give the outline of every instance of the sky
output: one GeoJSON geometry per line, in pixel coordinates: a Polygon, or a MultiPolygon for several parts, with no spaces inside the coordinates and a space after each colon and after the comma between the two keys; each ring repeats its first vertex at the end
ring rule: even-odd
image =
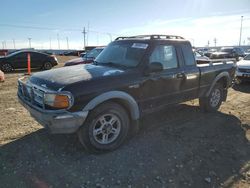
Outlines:
{"type": "Polygon", "coordinates": [[[241,22],[241,17],[243,15],[241,44],[246,45],[250,44],[250,0],[154,0],[128,0],[124,1],[118,0],[27,0],[2,0],[0,5],[1,9],[0,14],[0,48],[28,48],[30,44],[31,47],[39,49],[69,49],[82,49],[84,46],[84,36],[82,32],[84,27],[86,32],[86,45],[106,45],[119,36],[125,36],[147,34],[165,34],[178,35],[182,36],[188,40],[195,46],[215,46],[215,39],[217,46],[222,46],[239,45],[241,22]]]}

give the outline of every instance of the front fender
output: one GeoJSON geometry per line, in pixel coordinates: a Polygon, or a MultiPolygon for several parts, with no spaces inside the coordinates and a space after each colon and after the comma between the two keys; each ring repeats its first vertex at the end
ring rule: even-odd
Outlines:
{"type": "Polygon", "coordinates": [[[83,111],[88,111],[93,109],[100,104],[106,101],[113,99],[119,99],[123,101],[129,109],[130,114],[133,120],[138,120],[140,116],[139,108],[137,103],[134,98],[130,95],[122,91],[110,91],[105,93],[104,93],[98,96],[93,99],[84,107],[83,111]]]}

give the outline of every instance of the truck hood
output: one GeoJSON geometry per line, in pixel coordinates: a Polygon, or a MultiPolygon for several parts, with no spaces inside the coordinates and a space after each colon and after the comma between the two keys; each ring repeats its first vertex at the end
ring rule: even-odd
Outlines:
{"type": "Polygon", "coordinates": [[[75,63],[79,63],[84,61],[84,59],[82,58],[77,58],[70,60],[65,63],[73,63],[71,62],[75,63]]]}
{"type": "Polygon", "coordinates": [[[105,77],[111,76],[120,75],[124,73],[124,70],[108,66],[104,66],[88,64],[84,65],[80,65],[72,66],[59,68],[41,72],[37,73],[36,73],[30,77],[30,82],[39,86],[42,87],[52,90],[60,90],[64,88],[64,87],[77,82],[85,82],[98,79],[105,77]]]}

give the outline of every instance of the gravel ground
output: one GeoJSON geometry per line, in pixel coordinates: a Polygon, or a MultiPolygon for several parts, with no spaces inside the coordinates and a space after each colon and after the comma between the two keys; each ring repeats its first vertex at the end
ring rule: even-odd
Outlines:
{"type": "MultiPolygon", "coordinates": [[[[214,187],[229,187],[250,188],[250,83],[245,83],[229,90],[228,99],[217,113],[201,113],[196,100],[184,103],[150,115],[140,121],[141,129],[136,136],[129,140],[120,148],[112,152],[96,155],[88,154],[79,143],[75,135],[51,135],[30,117],[27,111],[18,103],[16,95],[17,88],[16,84],[17,80],[23,73],[6,74],[6,81],[0,84],[0,112],[1,116],[0,127],[0,187],[35,187],[39,188],[54,187],[129,187],[195,187],[199,188],[214,187]]],[[[60,57],[59,62],[65,61],[65,57],[60,57]]]]}

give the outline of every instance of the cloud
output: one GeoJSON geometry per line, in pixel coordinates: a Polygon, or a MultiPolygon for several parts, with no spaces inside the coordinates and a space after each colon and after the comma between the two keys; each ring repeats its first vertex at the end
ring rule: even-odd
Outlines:
{"type": "MultiPolygon", "coordinates": [[[[171,20],[153,20],[140,26],[132,28],[127,28],[120,31],[123,35],[151,34],[172,34],[179,35],[183,36],[188,39],[194,41],[196,46],[205,46],[209,40],[211,45],[216,37],[219,45],[237,45],[239,41],[241,15],[237,14],[238,15],[222,15],[205,17],[197,18],[183,18],[171,20]]],[[[242,36],[242,41],[247,39],[247,37],[250,37],[250,13],[244,15],[243,23],[242,36]]]]}

